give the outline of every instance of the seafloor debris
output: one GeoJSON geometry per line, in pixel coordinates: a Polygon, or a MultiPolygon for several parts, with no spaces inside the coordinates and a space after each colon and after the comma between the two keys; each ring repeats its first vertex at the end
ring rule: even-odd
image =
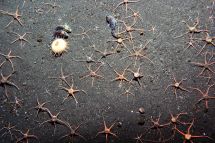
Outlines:
{"type": "Polygon", "coordinates": [[[71,33],[71,27],[70,29],[69,25],[65,24],[64,25],[60,25],[55,28],[55,30],[53,34],[54,39],[57,38],[59,38],[68,39],[69,35],[68,33],[71,33]]]}

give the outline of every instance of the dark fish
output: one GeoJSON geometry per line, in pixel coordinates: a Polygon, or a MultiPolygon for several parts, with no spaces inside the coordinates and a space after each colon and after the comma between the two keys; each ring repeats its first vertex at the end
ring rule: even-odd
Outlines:
{"type": "Polygon", "coordinates": [[[116,35],[115,30],[117,25],[117,21],[113,16],[109,15],[107,17],[106,15],[106,20],[109,25],[109,26],[111,29],[111,35],[115,38],[120,38],[116,35]]]}
{"type": "Polygon", "coordinates": [[[115,38],[119,38],[119,35],[116,34],[114,30],[111,30],[111,35],[115,38]]]}
{"type": "Polygon", "coordinates": [[[113,16],[109,15],[107,17],[106,15],[106,20],[109,25],[109,27],[110,27],[112,31],[116,29],[117,23],[117,21],[113,16]]]}

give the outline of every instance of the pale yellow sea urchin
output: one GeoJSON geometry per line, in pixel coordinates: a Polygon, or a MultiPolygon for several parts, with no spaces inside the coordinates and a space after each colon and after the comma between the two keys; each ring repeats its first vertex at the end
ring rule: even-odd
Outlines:
{"type": "Polygon", "coordinates": [[[57,56],[61,55],[63,52],[67,52],[68,46],[68,45],[67,41],[61,38],[58,38],[54,40],[53,41],[51,44],[51,49],[54,55],[57,56]]]}

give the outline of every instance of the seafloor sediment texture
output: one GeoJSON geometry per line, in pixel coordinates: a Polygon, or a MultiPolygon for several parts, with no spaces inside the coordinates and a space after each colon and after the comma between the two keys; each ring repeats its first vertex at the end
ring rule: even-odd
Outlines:
{"type": "Polygon", "coordinates": [[[22,58],[13,58],[14,72],[10,62],[0,55],[0,70],[1,74],[0,89],[0,142],[5,143],[23,141],[46,143],[50,142],[84,142],[95,143],[106,142],[105,134],[96,134],[104,130],[103,119],[108,127],[115,123],[110,131],[118,137],[109,134],[107,142],[123,143],[148,142],[181,142],[185,141],[183,133],[190,134],[192,139],[187,138],[187,142],[204,143],[211,143],[215,141],[209,138],[215,139],[215,102],[214,97],[215,85],[215,60],[213,51],[215,40],[205,40],[208,33],[210,39],[214,34],[214,15],[215,2],[210,0],[140,0],[134,3],[128,3],[127,11],[124,3],[116,7],[123,0],[59,0],[55,1],[47,0],[0,0],[0,53],[7,54],[11,50],[12,55],[20,56],[22,58]],[[53,55],[50,49],[50,45],[55,26],[67,24],[73,29],[67,40],[69,47],[68,51],[57,57],[53,55]],[[118,21],[115,33],[122,32],[119,39],[112,37],[110,28],[106,22],[106,15],[113,15],[118,21]],[[62,90],[62,86],[67,88],[72,85],[81,91],[74,94],[75,98],[71,95],[66,99],[67,91],[62,90]],[[92,85],[93,75],[82,78],[89,73],[89,68],[94,71],[100,66],[96,72],[101,78],[96,77],[92,85]],[[174,115],[186,112],[187,114],[179,116],[177,123],[171,122],[171,113],[174,115]],[[17,5],[20,16],[21,24],[8,13],[16,13],[17,5]],[[66,78],[66,82],[59,79],[50,78],[60,76],[62,68],[64,75],[73,74],[66,78]],[[132,72],[138,69],[143,76],[136,81],[132,72]],[[120,84],[116,73],[122,74],[124,70],[126,79],[120,84]],[[30,32],[24,36],[28,42],[19,39],[12,43],[18,36],[13,31],[21,35],[30,32]],[[166,87],[174,82],[173,76],[178,81],[184,79],[178,88],[177,85],[166,87]],[[33,107],[37,106],[37,99],[40,103],[48,102],[38,111],[33,107]],[[111,54],[102,58],[102,54],[97,51],[107,51],[111,54]],[[36,135],[29,138],[23,138],[25,132],[29,129],[29,135],[36,135]],[[72,130],[79,126],[75,133],[82,135],[72,137],[72,130]],[[139,107],[144,107],[145,113],[139,114],[139,107]],[[139,17],[132,17],[133,12],[139,11],[139,17]],[[140,55],[132,54],[142,48],[140,55]],[[130,26],[135,22],[131,29],[125,29],[125,25],[130,26]],[[151,122],[158,119],[160,114],[160,120],[158,124],[151,122]],[[60,138],[71,132],[71,137],[60,138]],[[92,60],[87,62],[87,56],[92,56],[92,60]],[[19,89],[12,85],[6,81],[13,82],[19,89]],[[192,26],[198,22],[192,33],[192,26]],[[60,112],[56,120],[53,116],[60,112]],[[207,68],[201,75],[201,69],[207,68]],[[209,66],[205,65],[204,61],[209,62],[209,66]],[[21,103],[14,104],[15,99],[21,103]],[[191,26],[189,30],[185,22],[191,26]],[[119,41],[122,37],[124,45],[119,41]],[[173,93],[176,88],[177,96],[173,93]],[[190,126],[190,133],[186,132],[190,126]],[[180,37],[180,35],[187,32],[188,33],[180,37]],[[9,79],[3,78],[10,75],[9,79]],[[207,87],[209,92],[205,94],[207,87]],[[78,103],[74,102],[76,97],[78,103]],[[7,25],[12,20],[11,25],[7,25]],[[205,49],[201,50],[205,44],[205,49]],[[144,45],[149,42],[145,48],[144,45]],[[131,94],[122,94],[126,92],[131,94]],[[54,124],[50,123],[56,123],[56,129],[54,124]],[[178,89],[181,87],[186,89],[178,89]]]}

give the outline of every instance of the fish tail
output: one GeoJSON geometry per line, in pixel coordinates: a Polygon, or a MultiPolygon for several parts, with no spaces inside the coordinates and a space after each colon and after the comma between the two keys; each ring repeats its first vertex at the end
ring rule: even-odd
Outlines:
{"type": "Polygon", "coordinates": [[[119,38],[119,37],[115,32],[114,30],[111,30],[111,35],[115,38],[119,38]]]}

